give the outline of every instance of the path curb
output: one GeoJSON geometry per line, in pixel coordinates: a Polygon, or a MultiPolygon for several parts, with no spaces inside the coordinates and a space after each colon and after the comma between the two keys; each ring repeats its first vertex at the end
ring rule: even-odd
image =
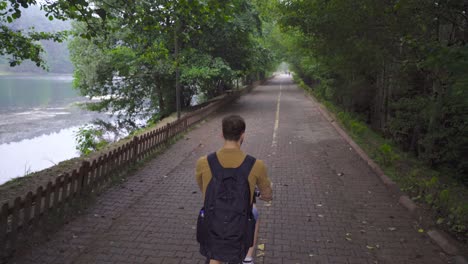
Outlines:
{"type": "Polygon", "coordinates": [[[399,203],[409,211],[412,213],[414,213],[418,208],[416,204],[406,195],[401,195],[399,199],[399,203]]]}
{"type": "MultiPolygon", "coordinates": [[[[393,196],[398,197],[398,201],[402,206],[406,208],[413,217],[419,217],[419,207],[406,195],[401,191],[396,183],[388,177],[378,165],[364,152],[335,120],[327,109],[311,95],[306,92],[303,92],[306,96],[317,104],[320,113],[324,116],[347,143],[353,148],[363,161],[365,161],[368,165],[377,175],[393,196]]],[[[443,231],[435,229],[433,229],[427,232],[428,237],[442,249],[446,253],[453,256],[456,264],[468,264],[468,262],[466,258],[460,255],[460,251],[456,242],[451,239],[450,236],[443,231]]]]}
{"type": "Polygon", "coordinates": [[[427,235],[434,241],[447,253],[451,255],[457,255],[459,251],[457,247],[452,243],[451,243],[450,239],[447,235],[442,232],[438,230],[428,230],[427,235]]]}
{"type": "Polygon", "coordinates": [[[357,153],[368,165],[378,176],[387,188],[395,195],[400,195],[402,194],[399,188],[395,182],[387,176],[386,176],[382,170],[359,146],[337,123],[331,116],[328,110],[323,107],[316,99],[309,95],[307,96],[319,105],[318,108],[321,113],[331,124],[335,129],[341,136],[357,153]]]}
{"type": "Polygon", "coordinates": [[[456,256],[455,259],[455,264],[468,264],[468,263],[467,259],[462,256],[456,256]]]}

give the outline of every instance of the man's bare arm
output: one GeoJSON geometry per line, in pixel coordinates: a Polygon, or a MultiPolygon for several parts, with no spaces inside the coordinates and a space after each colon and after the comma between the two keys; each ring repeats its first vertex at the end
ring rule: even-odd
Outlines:
{"type": "Polygon", "coordinates": [[[200,158],[197,162],[196,166],[196,170],[195,177],[198,185],[200,189],[201,192],[203,189],[202,172],[202,158],[200,158]]]}
{"type": "Polygon", "coordinates": [[[266,165],[262,162],[264,161],[259,161],[260,163],[260,172],[259,172],[257,185],[260,191],[260,195],[259,199],[260,199],[264,201],[271,201],[272,199],[272,190],[271,186],[272,186],[271,182],[267,175],[266,165]]]}

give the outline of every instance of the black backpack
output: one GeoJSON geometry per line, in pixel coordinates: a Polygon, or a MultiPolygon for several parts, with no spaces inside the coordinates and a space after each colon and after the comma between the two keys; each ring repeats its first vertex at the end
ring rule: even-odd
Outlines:
{"type": "Polygon", "coordinates": [[[244,259],[249,249],[253,244],[255,228],[255,220],[252,213],[252,205],[250,201],[251,196],[248,177],[256,159],[248,155],[239,168],[223,168],[219,162],[215,152],[208,156],[208,161],[212,174],[212,178],[206,189],[205,196],[204,205],[199,214],[197,222],[197,240],[200,244],[200,253],[208,259],[213,259],[225,262],[238,263],[244,259]]]}

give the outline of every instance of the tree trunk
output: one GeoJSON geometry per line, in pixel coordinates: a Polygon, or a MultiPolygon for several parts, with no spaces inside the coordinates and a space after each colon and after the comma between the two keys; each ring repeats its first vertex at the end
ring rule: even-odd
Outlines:
{"type": "Polygon", "coordinates": [[[180,25],[180,23],[178,19],[176,19],[176,23],[174,31],[174,52],[176,64],[176,70],[175,68],[176,74],[176,78],[175,82],[176,90],[176,103],[177,115],[177,119],[180,119],[181,113],[181,99],[180,78],[179,57],[179,47],[178,36],[180,25]]]}

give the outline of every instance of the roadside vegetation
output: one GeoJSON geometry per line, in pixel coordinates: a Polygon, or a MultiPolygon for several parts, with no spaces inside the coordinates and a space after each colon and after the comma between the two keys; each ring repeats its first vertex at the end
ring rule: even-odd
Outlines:
{"type": "Polygon", "coordinates": [[[386,138],[380,133],[374,130],[367,124],[359,116],[354,113],[347,112],[340,107],[324,98],[320,94],[316,92],[316,87],[312,88],[304,83],[301,79],[295,76],[295,80],[301,88],[315,97],[333,114],[335,118],[361,148],[381,167],[385,174],[394,180],[403,192],[407,193],[416,202],[422,204],[428,209],[429,208],[435,224],[441,228],[449,231],[453,234],[460,240],[464,242],[468,242],[467,234],[468,228],[468,188],[461,184],[450,175],[438,170],[432,168],[420,160],[413,154],[404,151],[390,139],[386,138]]]}
{"type": "Polygon", "coordinates": [[[315,1],[282,1],[279,6],[280,24],[284,34],[281,41],[286,60],[290,63],[300,85],[322,101],[368,154],[415,200],[431,207],[437,224],[442,225],[462,240],[468,240],[468,201],[467,197],[468,175],[468,111],[468,61],[467,6],[461,1],[420,1],[416,0],[391,2],[379,1],[315,1]]]}

